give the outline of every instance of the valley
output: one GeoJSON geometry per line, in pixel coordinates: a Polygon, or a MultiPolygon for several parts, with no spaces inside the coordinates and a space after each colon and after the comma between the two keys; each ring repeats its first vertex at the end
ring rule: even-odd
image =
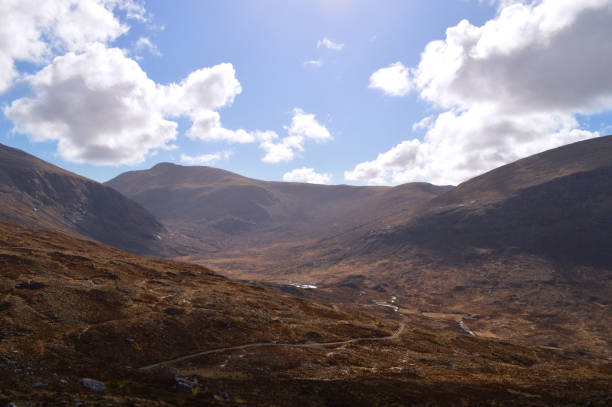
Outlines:
{"type": "Polygon", "coordinates": [[[213,168],[159,164],[149,170],[128,172],[102,185],[49,165],[19,151],[4,148],[0,240],[0,365],[7,373],[0,381],[0,401],[9,403],[156,405],[373,405],[572,405],[586,401],[602,407],[611,401],[609,392],[612,324],[609,308],[612,289],[612,265],[606,248],[611,231],[611,136],[561,147],[504,166],[454,187],[415,183],[391,187],[351,187],[258,181],[213,168]],[[102,383],[104,392],[91,391],[102,383]],[[107,222],[108,213],[120,216],[107,222]]]}
{"type": "MultiPolygon", "coordinates": [[[[389,188],[358,187],[260,182],[208,167],[182,167],[165,163],[150,170],[127,173],[107,183],[154,212],[170,232],[164,241],[177,249],[175,259],[207,265],[232,278],[270,282],[288,280],[298,284],[318,286],[316,290],[294,290],[290,292],[313,299],[372,304],[381,296],[399,295],[402,308],[416,309],[419,313],[472,314],[472,326],[490,336],[523,341],[532,345],[560,347],[574,353],[609,360],[612,334],[609,301],[612,285],[608,243],[612,228],[610,182],[612,137],[608,136],[557,148],[499,168],[454,187],[415,183],[389,188]],[[221,231],[209,225],[231,218],[253,223],[248,230],[221,231]],[[172,212],[174,204],[154,196],[174,196],[184,205],[200,204],[207,210],[183,209],[172,212]],[[256,188],[267,199],[258,201],[241,188],[256,188]],[[208,202],[216,196],[231,196],[232,205],[208,202]],[[206,243],[214,236],[214,246],[206,243]]],[[[434,326],[438,323],[425,319],[434,326]]]]}
{"type": "Polygon", "coordinates": [[[319,0],[0,0],[0,407],[612,407],[612,0],[439,0],[435,1],[319,0]]]}
{"type": "Polygon", "coordinates": [[[0,364],[4,373],[0,378],[0,402],[24,403],[157,406],[308,404],[321,405],[344,403],[360,406],[376,404],[447,405],[482,404],[494,401],[499,405],[566,405],[587,399],[598,407],[611,401],[606,392],[612,374],[607,366],[554,350],[471,336],[455,326],[450,329],[434,329],[389,310],[368,310],[357,305],[327,304],[305,300],[259,284],[232,281],[198,265],[141,257],[70,236],[2,223],[0,230],[0,293],[2,313],[0,319],[0,364]]]}

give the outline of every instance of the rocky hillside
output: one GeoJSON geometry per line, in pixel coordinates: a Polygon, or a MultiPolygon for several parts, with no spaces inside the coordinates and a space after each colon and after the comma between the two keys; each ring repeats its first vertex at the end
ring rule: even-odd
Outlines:
{"type": "Polygon", "coordinates": [[[612,252],[609,247],[612,230],[612,137],[608,136],[572,144],[529,157],[499,168],[468,181],[428,202],[425,210],[408,217],[401,223],[387,228],[374,225],[359,236],[346,234],[311,245],[292,271],[344,292],[347,300],[365,291],[375,298],[395,295],[402,306],[414,313],[452,316],[467,314],[472,316],[471,325],[477,334],[513,339],[539,345],[557,347],[608,359],[612,351],[610,310],[612,294],[612,252]]]}
{"type": "Polygon", "coordinates": [[[572,144],[529,157],[499,168],[463,183],[453,190],[434,199],[429,204],[429,210],[398,228],[386,238],[389,244],[408,243],[425,246],[433,250],[459,252],[467,248],[484,248],[498,250],[510,249],[545,257],[561,264],[612,268],[612,252],[609,248],[609,239],[612,234],[612,135],[572,144]]]}
{"type": "Polygon", "coordinates": [[[605,365],[591,364],[581,358],[552,350],[471,336],[456,323],[441,330],[430,330],[398,313],[339,304],[323,304],[290,296],[265,286],[229,280],[201,266],[135,256],[107,246],[60,234],[0,222],[0,370],[0,403],[20,405],[122,405],[130,406],[273,405],[425,405],[432,406],[491,405],[570,405],[578,402],[601,407],[612,401],[607,392],[611,376],[605,365]]]}
{"type": "Polygon", "coordinates": [[[54,166],[24,152],[0,144],[0,219],[53,231],[60,231],[89,238],[133,252],[147,254],[159,253],[162,247],[159,241],[159,235],[165,229],[150,213],[137,203],[125,197],[118,192],[101,184],[54,166]]]}

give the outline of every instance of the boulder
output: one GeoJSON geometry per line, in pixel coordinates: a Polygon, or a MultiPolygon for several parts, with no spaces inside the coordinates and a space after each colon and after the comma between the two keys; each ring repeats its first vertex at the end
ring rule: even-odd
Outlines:
{"type": "Polygon", "coordinates": [[[100,393],[105,393],[106,389],[104,382],[89,378],[83,378],[79,381],[83,386],[95,392],[100,393]]]}
{"type": "Polygon", "coordinates": [[[193,393],[198,384],[187,379],[176,377],[176,387],[177,391],[182,392],[189,393],[193,393]]]}

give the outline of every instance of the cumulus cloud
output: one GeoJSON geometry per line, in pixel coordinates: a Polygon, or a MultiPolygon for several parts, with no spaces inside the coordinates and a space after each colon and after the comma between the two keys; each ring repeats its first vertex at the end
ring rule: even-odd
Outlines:
{"type": "Polygon", "coordinates": [[[58,151],[62,157],[75,162],[87,162],[99,164],[129,164],[143,161],[148,153],[159,148],[170,148],[169,143],[176,139],[178,124],[169,118],[184,116],[190,117],[193,123],[187,134],[192,137],[207,139],[224,138],[218,134],[223,133],[218,114],[214,109],[230,104],[241,89],[231,64],[221,64],[211,68],[204,68],[192,73],[183,81],[166,85],[160,85],[151,80],[135,61],[127,57],[122,50],[97,43],[88,45],[84,50],[57,57],[45,68],[28,78],[31,88],[31,95],[16,100],[4,110],[5,115],[14,122],[16,131],[27,134],[37,141],[58,140],[58,151]]]}
{"type": "MultiPolygon", "coordinates": [[[[108,165],[140,163],[159,149],[176,149],[178,119],[186,118],[190,126],[185,134],[188,138],[206,141],[236,143],[257,143],[265,153],[262,161],[272,163],[289,161],[302,151],[308,141],[323,142],[332,138],[329,132],[313,115],[296,108],[284,138],[271,131],[252,131],[224,128],[219,110],[232,104],[242,88],[232,64],[224,63],[196,70],[180,81],[167,84],[157,83],[150,79],[137,62],[125,51],[112,46],[113,42],[130,29],[125,20],[148,22],[143,0],[57,0],[53,2],[40,2],[33,0],[7,0],[0,3],[0,92],[6,90],[19,77],[30,89],[28,94],[13,101],[2,110],[13,123],[13,131],[29,135],[33,141],[56,141],[58,154],[69,161],[108,165]],[[43,67],[37,73],[22,76],[14,64],[20,60],[43,67]]],[[[182,154],[182,161],[190,163],[207,163],[230,157],[226,152],[196,156],[182,154]]],[[[139,52],[146,51],[159,55],[159,49],[146,37],[140,37],[133,45],[137,60],[139,52]]],[[[322,45],[341,49],[342,45],[323,40],[322,45]]]]}
{"type": "Polygon", "coordinates": [[[496,17],[477,27],[465,20],[446,30],[446,39],[431,42],[426,46],[417,68],[406,68],[395,64],[383,69],[393,69],[399,78],[374,87],[381,89],[391,95],[401,95],[412,89],[418,91],[420,97],[443,111],[433,122],[422,140],[407,140],[373,160],[359,164],[352,170],[345,173],[346,179],[380,183],[394,183],[425,179],[437,183],[457,183],[477,174],[516,159],[567,143],[597,136],[596,132],[581,130],[576,114],[591,114],[612,109],[612,76],[607,68],[612,65],[612,11],[612,0],[559,1],[545,0],[528,2],[518,1],[501,1],[496,17]]]}
{"type": "Polygon", "coordinates": [[[264,150],[266,153],[262,160],[263,162],[272,163],[286,162],[294,159],[296,154],[296,150],[303,151],[303,147],[301,143],[296,143],[297,140],[287,137],[281,139],[276,132],[270,131],[264,132],[256,132],[257,136],[260,140],[260,148],[264,150]]]}
{"type": "Polygon", "coordinates": [[[433,41],[426,48],[413,79],[423,98],[442,107],[467,106],[493,102],[501,109],[514,112],[551,111],[590,113],[609,108],[612,102],[612,75],[603,67],[612,65],[612,54],[608,51],[612,45],[612,0],[587,0],[578,2],[545,0],[528,4],[518,2],[502,7],[497,17],[480,27],[473,26],[466,20],[448,29],[446,41],[433,41]]]}
{"type": "Polygon", "coordinates": [[[174,116],[186,115],[190,118],[193,124],[187,132],[188,137],[205,141],[226,141],[234,143],[251,143],[257,140],[253,135],[242,129],[234,130],[226,129],[222,125],[219,113],[214,110],[232,104],[236,96],[242,92],[242,88],[237,78],[233,65],[229,63],[223,63],[210,68],[203,68],[193,72],[185,79],[179,83],[161,87],[161,94],[165,111],[174,116]]]}
{"type": "Polygon", "coordinates": [[[55,58],[52,63],[28,79],[32,90],[31,96],[18,99],[5,109],[6,116],[14,121],[16,131],[31,135],[35,141],[58,140],[58,151],[62,157],[75,162],[90,162],[102,164],[131,163],[141,161],[149,150],[164,147],[176,137],[177,124],[165,119],[156,102],[158,90],[156,85],[140,68],[136,62],[126,57],[120,49],[108,48],[101,44],[92,44],[82,53],[70,52],[63,56],[55,58]]]}
{"type": "Polygon", "coordinates": [[[328,129],[317,121],[314,114],[305,113],[301,108],[294,108],[291,122],[289,126],[285,126],[288,136],[281,138],[274,132],[270,131],[264,132],[255,132],[254,135],[260,142],[260,147],[267,153],[261,161],[269,163],[274,163],[290,161],[295,158],[296,154],[304,150],[304,145],[306,141],[310,140],[320,143],[333,139],[328,129]]]}
{"type": "Polygon", "coordinates": [[[353,181],[364,181],[374,184],[397,184],[415,181],[428,181],[438,184],[455,184],[486,170],[494,168],[537,152],[585,139],[594,136],[590,132],[578,129],[578,124],[573,117],[565,115],[534,114],[521,116],[502,116],[483,107],[462,111],[450,111],[439,114],[423,141],[416,139],[406,140],[386,152],[380,154],[373,160],[357,164],[353,170],[345,172],[345,179],[353,181]],[[492,141],[491,137],[500,137],[492,141]]]}
{"type": "Polygon", "coordinates": [[[317,42],[317,48],[321,48],[322,47],[335,51],[340,51],[344,48],[344,44],[342,43],[337,43],[325,37],[317,42]]]}
{"type": "Polygon", "coordinates": [[[369,88],[382,90],[386,94],[392,96],[403,96],[409,93],[413,88],[413,84],[410,75],[409,69],[400,62],[397,62],[387,67],[381,68],[372,74],[370,78],[369,88]]]}
{"type": "Polygon", "coordinates": [[[202,68],[191,73],[183,80],[179,83],[169,85],[163,88],[163,96],[166,101],[168,111],[178,115],[186,113],[195,119],[200,113],[214,110],[232,104],[236,96],[242,92],[242,88],[235,74],[234,66],[230,63],[223,63],[209,68],[202,68]]]}
{"type": "MultiPolygon", "coordinates": [[[[153,82],[134,59],[129,58],[124,51],[109,45],[131,28],[117,16],[142,22],[148,22],[142,0],[56,0],[52,2],[29,0],[7,0],[0,3],[0,91],[6,90],[20,74],[15,67],[15,61],[24,61],[45,67],[35,74],[21,76],[21,80],[30,85],[30,93],[5,107],[4,114],[14,122],[14,131],[27,134],[35,141],[57,140],[58,153],[67,160],[107,165],[139,163],[158,149],[177,148],[172,142],[177,138],[177,118],[186,117],[192,122],[186,136],[196,139],[229,141],[241,143],[257,141],[254,136],[243,130],[229,130],[222,126],[218,109],[230,105],[242,90],[233,66],[227,63],[196,70],[180,82],[164,85],[153,82]]],[[[147,37],[140,37],[134,45],[136,51],[160,52],[147,37]]]]}
{"type": "Polygon", "coordinates": [[[243,129],[233,130],[224,128],[221,122],[219,112],[208,110],[204,110],[192,115],[193,124],[186,134],[188,138],[199,139],[205,141],[223,141],[233,143],[251,143],[257,140],[254,134],[243,129]]]}
{"type": "Polygon", "coordinates": [[[305,113],[301,108],[295,108],[293,111],[293,117],[290,126],[285,127],[291,137],[303,139],[311,139],[318,142],[322,142],[330,140],[332,137],[328,129],[317,121],[314,114],[305,113]]]}
{"type": "Polygon", "coordinates": [[[331,179],[331,175],[326,173],[318,173],[312,168],[301,167],[303,168],[298,168],[284,174],[283,179],[284,181],[295,182],[303,182],[317,184],[328,184],[331,179]]]}
{"type": "Polygon", "coordinates": [[[108,43],[128,31],[129,27],[118,19],[114,13],[115,10],[123,10],[128,18],[144,20],[144,9],[140,3],[132,0],[60,0],[48,1],[26,0],[3,0],[0,4],[0,92],[5,91],[19,75],[15,65],[16,61],[42,64],[48,61],[56,51],[76,51],[82,49],[92,42],[108,43]]]}
{"type": "Polygon", "coordinates": [[[223,159],[227,159],[231,157],[233,153],[232,151],[222,151],[224,152],[219,152],[195,156],[191,156],[187,154],[181,154],[181,162],[191,165],[209,165],[223,159]]]}

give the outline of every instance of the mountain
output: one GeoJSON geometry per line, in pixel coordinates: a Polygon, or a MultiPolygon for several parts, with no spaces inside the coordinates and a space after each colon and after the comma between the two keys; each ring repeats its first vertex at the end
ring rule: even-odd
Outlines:
{"type": "Polygon", "coordinates": [[[545,257],[564,264],[574,264],[612,268],[612,252],[609,248],[609,239],[612,233],[612,135],[580,142],[544,152],[496,169],[466,182],[451,191],[432,200],[429,204],[429,210],[395,231],[388,239],[392,242],[411,242],[440,250],[462,250],[468,247],[475,247],[499,250],[510,248],[545,257]]]}
{"type": "Polygon", "coordinates": [[[150,254],[160,251],[159,234],[164,231],[164,227],[140,205],[128,199],[116,191],[98,183],[52,165],[22,151],[0,144],[0,219],[7,221],[55,231],[60,231],[89,238],[137,253],[150,254]]]}
{"type": "Polygon", "coordinates": [[[529,344],[557,348],[600,359],[610,358],[612,330],[609,308],[612,295],[612,252],[608,247],[612,230],[612,137],[601,137],[547,151],[499,168],[465,182],[455,188],[414,183],[391,187],[354,187],[265,182],[206,167],[183,167],[163,163],[149,170],[123,174],[108,183],[151,210],[172,231],[170,241],[180,247],[181,259],[213,266],[228,276],[277,282],[291,292],[314,299],[396,307],[409,319],[435,327],[470,315],[470,328],[479,336],[512,339],[529,344]],[[294,284],[318,286],[316,290],[299,290],[294,284]]]}
{"type": "Polygon", "coordinates": [[[517,339],[529,343],[571,349],[575,352],[610,357],[612,330],[612,321],[609,311],[612,295],[612,252],[609,247],[612,234],[612,137],[608,136],[580,142],[544,152],[501,167],[470,180],[428,202],[425,209],[389,228],[373,227],[360,235],[344,235],[314,244],[306,251],[312,253],[291,269],[306,276],[317,276],[321,286],[333,286],[345,291],[346,298],[353,298],[360,292],[369,292],[378,297],[394,295],[402,306],[419,315],[428,314],[449,315],[472,314],[471,327],[477,334],[517,339]]]}
{"type": "Polygon", "coordinates": [[[324,304],[290,296],[266,285],[229,280],[201,266],[133,255],[99,243],[0,221],[0,377],[0,403],[8,405],[114,405],[127,406],[308,405],[317,406],[340,405],[366,406],[377,405],[528,405],[549,406],[586,404],[600,407],[610,403],[610,368],[567,353],[474,336],[463,331],[457,323],[436,331],[407,320],[402,314],[347,304],[324,304]]]}
{"type": "Polygon", "coordinates": [[[280,244],[299,243],[360,226],[366,221],[389,220],[415,208],[449,189],[422,183],[411,184],[396,188],[316,185],[303,183],[269,182],[251,179],[226,171],[209,167],[189,166],[161,163],[148,170],[127,172],[109,181],[106,185],[113,188],[142,205],[165,224],[174,234],[174,242],[183,246],[183,254],[205,253],[207,257],[212,254],[225,250],[263,249],[280,244]]]}

